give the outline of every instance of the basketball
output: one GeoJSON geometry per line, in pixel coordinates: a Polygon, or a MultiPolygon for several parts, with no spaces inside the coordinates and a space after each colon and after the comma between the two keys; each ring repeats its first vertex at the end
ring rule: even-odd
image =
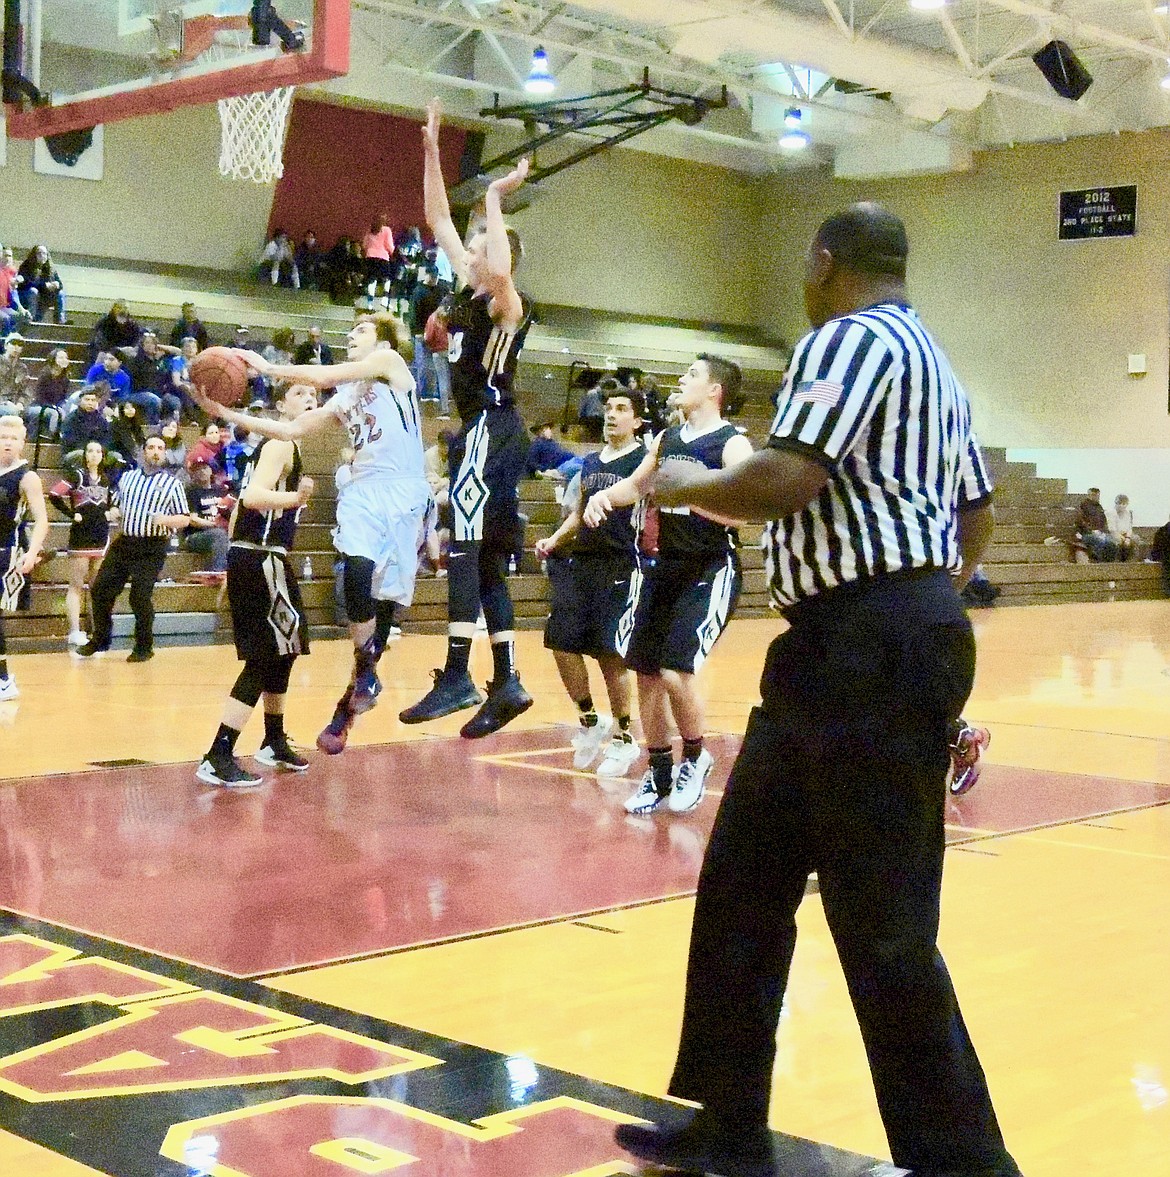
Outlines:
{"type": "Polygon", "coordinates": [[[191,361],[189,372],[191,382],[198,387],[211,399],[224,406],[232,406],[240,403],[245,398],[248,388],[249,369],[239,354],[229,348],[213,346],[197,354],[191,361]]]}

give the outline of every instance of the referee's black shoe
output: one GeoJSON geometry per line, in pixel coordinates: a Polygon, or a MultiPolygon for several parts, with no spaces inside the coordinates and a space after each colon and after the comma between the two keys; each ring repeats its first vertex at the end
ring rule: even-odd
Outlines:
{"type": "Polygon", "coordinates": [[[520,682],[518,675],[512,673],[500,683],[489,683],[487,699],[473,717],[460,730],[461,737],[471,739],[483,738],[499,730],[533,705],[533,700],[520,682]]]}
{"type": "Polygon", "coordinates": [[[615,1139],[619,1146],[636,1157],[663,1167],[694,1173],[717,1174],[721,1177],[776,1177],[779,1171],[774,1158],[771,1134],[766,1127],[750,1129],[736,1129],[717,1120],[705,1111],[700,1111],[681,1126],[667,1127],[656,1124],[620,1124],[615,1131],[615,1139]]]}
{"type": "Polygon", "coordinates": [[[439,718],[460,710],[483,703],[484,698],[475,686],[467,672],[445,669],[433,671],[434,686],[419,702],[399,713],[400,721],[407,724],[416,724],[439,718]]]}

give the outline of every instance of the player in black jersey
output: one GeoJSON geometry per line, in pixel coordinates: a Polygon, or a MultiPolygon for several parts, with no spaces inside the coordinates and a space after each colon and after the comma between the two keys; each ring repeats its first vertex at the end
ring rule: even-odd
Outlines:
{"type": "Polygon", "coordinates": [[[531,320],[531,302],[516,290],[512,273],[520,254],[519,238],[503,221],[502,198],[523,184],[529,165],[524,159],[511,173],[490,183],[485,200],[485,221],[464,247],[452,220],[443,180],[439,151],[440,105],[437,99],[429,103],[425,134],[424,198],[428,223],[463,285],[452,306],[448,326],[452,389],[462,427],[449,449],[451,476],[450,499],[454,520],[448,560],[448,648],[445,668],[435,673],[435,685],[421,701],[400,713],[403,723],[419,723],[483,703],[460,731],[465,738],[479,738],[496,731],[533,705],[515,670],[514,612],[505,577],[506,557],[514,551],[519,530],[518,488],[530,439],[513,401],[516,362],[531,320]],[[471,644],[481,608],[492,643],[494,671],[486,702],[475,688],[468,671],[471,644]]]}
{"type": "Polygon", "coordinates": [[[598,776],[623,776],[640,752],[631,730],[632,678],[619,651],[622,619],[632,598],[637,596],[637,540],[631,506],[615,510],[596,528],[582,528],[582,515],[590,497],[632,475],[647,454],[638,437],[642,423],[643,402],[640,392],[617,388],[606,393],[602,451],[586,455],[580,474],[580,490],[569,515],[552,535],[536,543],[536,555],[546,560],[552,598],[544,645],[553,652],[563,685],[578,708],[581,726],[574,736],[574,768],[587,768],[601,755],[598,776]],[[584,655],[597,659],[605,682],[612,716],[598,716],[593,703],[584,655]],[[603,745],[612,731],[614,736],[603,752],[603,745]]]}
{"type": "MultiPolygon", "coordinates": [[[[227,587],[237,654],[245,663],[227,701],[216,737],[195,773],[199,781],[231,787],[258,785],[262,778],[242,768],[234,756],[235,743],[260,698],[264,697],[264,743],[255,758],[266,766],[304,772],[309,763],[290,747],[283,725],[284,702],[295,657],[308,651],[307,626],[298,584],[289,556],[300,511],[312,494],[313,480],[303,474],[299,448],[294,441],[265,438],[248,461],[238,505],[230,525],[232,544],[228,554],[227,587]]],[[[288,386],[278,403],[282,420],[291,422],[317,406],[317,389],[303,383],[288,386]]]]}
{"type": "Polygon", "coordinates": [[[49,524],[41,480],[22,457],[26,436],[26,425],[20,416],[3,414],[0,418],[0,701],[16,699],[20,694],[15,682],[8,672],[2,615],[17,608],[26,589],[26,579],[34,569],[48,533],[49,524]],[[26,542],[22,534],[25,517],[30,515],[34,526],[26,542]]]}
{"type": "MultiPolygon", "coordinates": [[[[628,813],[649,814],[665,803],[672,812],[687,812],[700,802],[714,760],[703,744],[705,713],[694,677],[726,626],[738,599],[741,579],[736,522],[686,508],[658,508],[658,556],[646,569],[640,590],[623,623],[625,661],[637,673],[640,713],[651,762],[638,790],[625,802],[628,813]],[[683,760],[675,770],[669,740],[670,713],[683,741],[683,760]]],[[[695,463],[712,470],[736,465],[752,455],[751,443],[721,416],[724,410],[738,407],[741,376],[738,366],[723,358],[703,353],[691,364],[669,401],[685,415],[684,424],[664,430],[633,475],[591,499],[583,515],[587,526],[599,526],[614,509],[634,503],[648,491],[657,464],[667,460],[695,463]]]]}

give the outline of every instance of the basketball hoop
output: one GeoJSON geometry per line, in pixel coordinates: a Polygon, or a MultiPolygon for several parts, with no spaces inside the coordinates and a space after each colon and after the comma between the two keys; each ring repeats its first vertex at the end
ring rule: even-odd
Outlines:
{"type": "Polygon", "coordinates": [[[289,111],[295,87],[286,85],[269,92],[258,92],[217,100],[222,130],[219,172],[226,177],[263,184],[272,183],[283,175],[283,151],[289,111]]]}

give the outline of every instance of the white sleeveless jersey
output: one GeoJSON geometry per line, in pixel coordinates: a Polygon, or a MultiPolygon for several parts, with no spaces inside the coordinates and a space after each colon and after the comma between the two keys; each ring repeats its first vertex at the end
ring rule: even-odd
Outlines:
{"type": "Polygon", "coordinates": [[[425,478],[421,421],[418,403],[414,393],[395,391],[384,380],[355,382],[340,385],[328,404],[349,433],[349,443],[355,452],[350,465],[354,479],[372,476],[384,478],[425,478]]]}

